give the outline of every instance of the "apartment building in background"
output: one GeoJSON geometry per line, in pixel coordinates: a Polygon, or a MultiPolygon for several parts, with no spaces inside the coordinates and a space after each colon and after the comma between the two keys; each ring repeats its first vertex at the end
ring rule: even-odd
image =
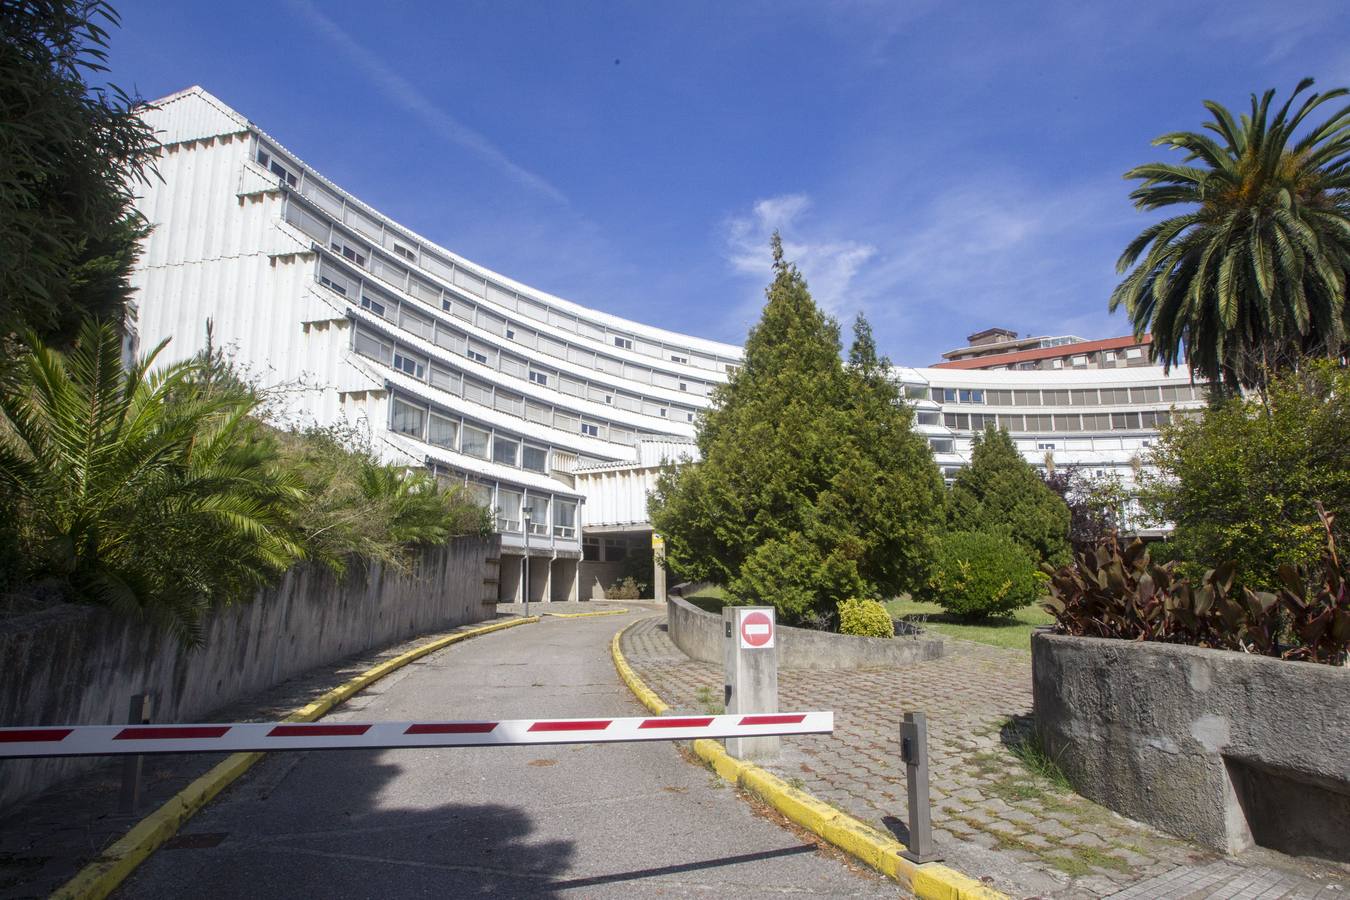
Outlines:
{"type": "MultiPolygon", "coordinates": [[[[497,599],[553,601],[595,597],[623,571],[629,556],[649,554],[652,536],[645,502],[663,463],[697,458],[692,441],[698,416],[743,361],[741,347],[644,325],[562,299],[485,268],[415,233],[321,176],[280,142],[198,86],[156,101],[143,113],[163,144],[157,164],[162,178],[140,189],[137,206],[153,227],[134,274],[135,341],[144,349],[171,338],[161,361],[189,358],[204,347],[208,320],[216,343],[260,383],[286,386],[276,415],[293,425],[348,423],[368,429],[375,451],[386,461],[428,469],[444,480],[462,484],[491,511],[503,541],[497,599]]],[[[1094,365],[968,367],[1019,353],[1059,352],[1085,356],[1096,342],[1067,337],[1064,344],[1005,350],[1014,336],[984,344],[999,351],[927,367],[894,370],[947,478],[969,461],[972,436],[989,423],[1009,428],[1027,459],[1038,465],[1081,465],[1133,481],[1161,422],[1201,402],[1188,380],[1127,356],[1094,365]]]]}

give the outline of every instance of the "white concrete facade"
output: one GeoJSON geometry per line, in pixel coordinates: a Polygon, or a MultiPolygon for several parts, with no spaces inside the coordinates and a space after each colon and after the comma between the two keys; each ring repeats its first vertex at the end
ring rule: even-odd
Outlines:
{"type": "MultiPolygon", "coordinates": [[[[694,423],[714,392],[742,362],[743,348],[647,326],[557,298],[475,264],[405,228],[329,182],[264,131],[199,87],[158,100],[144,114],[164,144],[157,163],[163,179],[139,189],[138,207],[153,227],[133,277],[137,340],[142,351],[171,338],[161,361],[189,358],[203,347],[209,319],[215,342],[264,385],[281,386],[278,415],[295,425],[349,423],[366,428],[381,457],[463,483],[494,511],[503,540],[502,599],[521,599],[527,590],[520,561],[529,545],[531,600],[570,599],[581,593],[582,533],[647,532],[646,498],[662,462],[694,456],[694,423]]],[[[1117,370],[1038,372],[899,368],[895,378],[912,388],[921,430],[933,442],[937,463],[948,473],[968,461],[974,414],[1009,426],[1028,460],[1088,464],[1129,478],[1170,407],[1199,405],[1185,377],[1137,367],[1117,370]]]]}

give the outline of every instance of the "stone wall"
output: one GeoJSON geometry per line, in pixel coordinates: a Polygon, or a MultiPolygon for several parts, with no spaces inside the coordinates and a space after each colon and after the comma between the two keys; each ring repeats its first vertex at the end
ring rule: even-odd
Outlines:
{"type": "MultiPolygon", "coordinates": [[[[499,537],[466,537],[421,553],[410,575],[390,574],[377,565],[367,570],[355,564],[341,581],[321,568],[303,565],[288,571],[277,586],[261,591],[253,602],[211,613],[204,625],[205,646],[189,652],[160,628],[93,606],[67,605],[0,622],[0,725],[116,724],[126,721],[130,696],[141,693],[155,694],[155,722],[197,721],[229,703],[267,689],[305,671],[422,634],[483,620],[494,615],[499,537]]],[[[0,808],[99,764],[96,757],[35,760],[0,760],[0,808]]]]}
{"type": "Polygon", "coordinates": [[[1350,669],[1179,645],[1040,634],[1033,635],[1033,688],[1037,731],[1046,748],[1080,793],[1121,813],[1223,852],[1236,853],[1257,843],[1283,852],[1350,862],[1350,669]]]}
{"type": "MultiPolygon", "coordinates": [[[[861,637],[778,625],[775,643],[780,668],[817,669],[847,669],[904,665],[941,657],[945,649],[941,639],[907,637],[885,638],[861,637]]],[[[724,631],[721,616],[701,610],[679,597],[672,596],[667,599],[667,622],[671,641],[691,658],[722,665],[724,631]]]]}

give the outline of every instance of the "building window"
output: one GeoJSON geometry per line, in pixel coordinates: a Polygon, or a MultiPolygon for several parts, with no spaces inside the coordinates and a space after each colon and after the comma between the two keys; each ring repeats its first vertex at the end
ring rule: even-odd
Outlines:
{"type": "Polygon", "coordinates": [[[1046,442],[1042,441],[1036,443],[1036,449],[1040,451],[1052,451],[1058,448],[1056,442],[1046,442]]]}
{"type": "Polygon", "coordinates": [[[356,330],[354,337],[354,348],[357,353],[377,360],[386,364],[391,363],[392,351],[392,345],[362,330],[356,330]]]}
{"type": "Polygon", "coordinates": [[[495,435],[493,439],[492,452],[492,458],[494,462],[514,467],[518,465],[519,449],[520,445],[518,441],[507,438],[501,435],[495,435]]]}
{"type": "Polygon", "coordinates": [[[659,416],[664,418],[668,416],[668,409],[664,407],[658,409],[659,416]]]}
{"type": "Polygon", "coordinates": [[[384,304],[369,297],[363,294],[360,303],[361,307],[368,310],[381,318],[386,317],[386,308],[384,304]]]}
{"type": "Polygon", "coordinates": [[[529,378],[530,381],[539,385],[544,386],[548,386],[548,376],[544,373],[533,371],[529,371],[529,378]]]}
{"type": "Polygon", "coordinates": [[[686,414],[687,422],[693,422],[695,418],[695,413],[691,411],[686,414]]]}
{"type": "Polygon", "coordinates": [[[297,177],[289,171],[277,161],[271,159],[268,153],[260,149],[257,156],[257,161],[280,179],[280,181],[293,188],[297,186],[297,177]]]}
{"type": "Polygon", "coordinates": [[[331,242],[331,248],[348,260],[361,267],[365,267],[366,256],[357,249],[341,240],[335,239],[331,242]]]}
{"type": "Polygon", "coordinates": [[[394,398],[392,404],[391,430],[421,438],[423,433],[423,426],[427,411],[394,398]]]}
{"type": "Polygon", "coordinates": [[[346,280],[338,276],[320,271],[318,278],[320,284],[343,296],[347,296],[348,293],[346,280]]]}
{"type": "Polygon", "coordinates": [[[683,356],[679,356],[672,354],[670,357],[670,361],[680,364],[688,364],[688,357],[683,356]]]}
{"type": "Polygon", "coordinates": [[[931,448],[934,453],[950,453],[954,452],[954,442],[950,439],[934,438],[929,440],[931,448]]]}
{"type": "Polygon", "coordinates": [[[525,445],[523,451],[522,467],[528,470],[544,473],[547,469],[548,451],[543,448],[525,445]]]}
{"type": "Polygon", "coordinates": [[[600,541],[596,538],[584,538],[582,544],[583,560],[588,561],[600,561],[601,557],[600,541]]]}
{"type": "Polygon", "coordinates": [[[393,247],[395,253],[410,261],[416,262],[416,255],[414,251],[399,244],[395,243],[393,247]]]}
{"type": "Polygon", "coordinates": [[[580,434],[593,437],[598,437],[598,426],[593,424],[585,423],[580,424],[580,434]]]}
{"type": "Polygon", "coordinates": [[[488,360],[486,355],[468,347],[466,350],[466,356],[473,361],[483,364],[487,364],[488,360]]]}
{"type": "Polygon", "coordinates": [[[456,422],[433,413],[429,416],[427,439],[429,443],[440,446],[453,449],[455,442],[458,426],[456,422]]]}
{"type": "Polygon", "coordinates": [[[508,339],[515,339],[515,333],[514,329],[509,326],[505,328],[505,337],[508,339]]]}
{"type": "Polygon", "coordinates": [[[573,501],[555,500],[553,512],[553,533],[555,538],[572,539],[576,537],[576,512],[577,504],[573,501]]]}
{"type": "Polygon", "coordinates": [[[526,498],[524,509],[524,513],[528,521],[529,533],[533,535],[548,535],[550,531],[549,522],[549,500],[547,496],[530,493],[526,498]]]}
{"type": "Polygon", "coordinates": [[[497,531],[517,533],[521,530],[521,493],[499,488],[497,492],[497,531]]]}
{"type": "Polygon", "coordinates": [[[424,378],[425,368],[425,361],[408,355],[399,350],[394,353],[393,360],[393,367],[420,380],[424,378]]]}
{"type": "Polygon", "coordinates": [[[633,343],[631,339],[615,336],[613,339],[614,346],[624,349],[629,350],[633,349],[633,343]]]}
{"type": "Polygon", "coordinates": [[[688,386],[686,382],[678,382],[678,389],[681,391],[688,391],[688,386]]]}
{"type": "Polygon", "coordinates": [[[482,459],[488,458],[489,438],[489,432],[466,424],[462,428],[461,444],[460,451],[465,454],[482,459]]]}

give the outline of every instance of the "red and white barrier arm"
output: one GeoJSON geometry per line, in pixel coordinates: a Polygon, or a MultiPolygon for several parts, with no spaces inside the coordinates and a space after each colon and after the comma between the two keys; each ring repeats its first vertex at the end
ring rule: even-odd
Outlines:
{"type": "Polygon", "coordinates": [[[578,719],[524,719],[495,721],[335,723],[256,723],[0,728],[0,758],[212,752],[498,746],[673,740],[833,733],[833,712],[578,719]]]}

